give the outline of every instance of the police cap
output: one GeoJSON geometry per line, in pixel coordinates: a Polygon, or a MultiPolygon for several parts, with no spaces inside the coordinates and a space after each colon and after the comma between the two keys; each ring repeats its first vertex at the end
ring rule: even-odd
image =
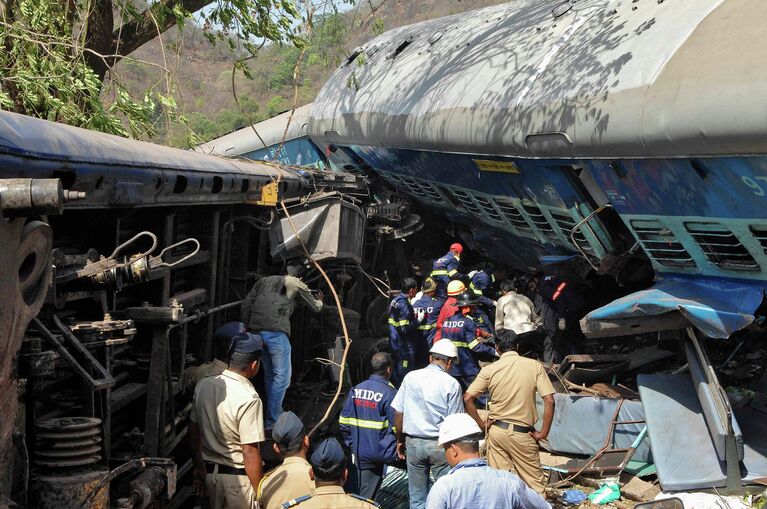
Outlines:
{"type": "Polygon", "coordinates": [[[305,435],[304,425],[298,416],[294,413],[290,411],[285,411],[280,415],[276,421],[272,431],[272,438],[277,445],[281,446],[282,449],[291,449],[300,443],[303,439],[305,435]]]}
{"type": "Polygon", "coordinates": [[[310,462],[312,466],[327,470],[331,469],[336,466],[345,462],[345,454],[339,442],[334,438],[327,438],[318,444],[310,458],[310,462]]]}
{"type": "Polygon", "coordinates": [[[263,348],[263,341],[260,335],[247,332],[241,332],[233,337],[231,343],[229,350],[229,354],[236,353],[251,353],[262,352],[263,348]]]}

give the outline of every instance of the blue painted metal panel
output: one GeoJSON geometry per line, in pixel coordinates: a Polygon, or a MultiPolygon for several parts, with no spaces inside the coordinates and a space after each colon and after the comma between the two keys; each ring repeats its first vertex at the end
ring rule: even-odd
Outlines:
{"type": "Polygon", "coordinates": [[[650,288],[625,296],[589,313],[584,319],[589,322],[598,322],[602,320],[656,316],[675,311],[680,312],[694,326],[711,338],[727,338],[733,333],[748,326],[754,319],[754,313],[763,300],[767,284],[726,279],[676,276],[668,276],[650,288]]]}
{"type": "Polygon", "coordinates": [[[278,156],[279,144],[241,154],[241,157],[256,160],[276,161],[285,164],[300,166],[311,166],[321,168],[325,167],[324,157],[319,149],[310,141],[308,137],[302,137],[285,142],[278,156]]]}

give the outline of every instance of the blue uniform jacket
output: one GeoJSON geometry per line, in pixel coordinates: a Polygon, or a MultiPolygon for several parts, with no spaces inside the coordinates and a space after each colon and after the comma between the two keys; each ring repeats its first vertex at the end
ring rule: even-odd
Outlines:
{"type": "Polygon", "coordinates": [[[441,309],[445,302],[445,298],[435,297],[425,294],[412,305],[416,314],[422,310],[426,313],[424,321],[416,327],[422,333],[427,345],[431,345],[436,332],[436,323],[441,309]]]}
{"type": "Polygon", "coordinates": [[[491,334],[494,333],[494,324],[490,320],[485,312],[478,308],[476,308],[474,312],[470,314],[470,317],[474,322],[477,328],[491,334]]]}
{"type": "Polygon", "coordinates": [[[447,319],[442,326],[442,339],[449,339],[454,343],[458,350],[458,355],[459,361],[457,365],[453,364],[450,371],[451,376],[458,376],[466,378],[474,378],[480,370],[478,363],[472,352],[494,356],[496,355],[495,349],[479,341],[477,337],[477,326],[471,318],[458,313],[447,319]]]}
{"type": "Polygon", "coordinates": [[[448,252],[446,255],[434,261],[433,265],[433,269],[430,276],[437,284],[437,295],[441,297],[446,297],[448,283],[452,280],[461,278],[459,262],[452,253],[448,252]]]}
{"type": "Polygon", "coordinates": [[[394,421],[394,410],[390,405],[396,394],[394,386],[385,378],[374,374],[367,380],[352,388],[340,415],[339,422],[342,436],[346,444],[354,453],[357,459],[357,465],[362,469],[370,469],[396,460],[396,440],[393,429],[394,421]]]}
{"type": "Polygon", "coordinates": [[[417,325],[413,308],[406,294],[401,293],[393,298],[389,305],[389,317],[388,321],[389,327],[389,337],[391,342],[397,349],[401,347],[405,341],[412,341],[418,337],[417,329],[417,325]]]}
{"type": "Polygon", "coordinates": [[[491,290],[494,279],[494,277],[483,270],[480,270],[474,274],[470,283],[470,288],[478,298],[480,305],[489,308],[494,306],[493,301],[489,296],[489,290],[491,290]]]}

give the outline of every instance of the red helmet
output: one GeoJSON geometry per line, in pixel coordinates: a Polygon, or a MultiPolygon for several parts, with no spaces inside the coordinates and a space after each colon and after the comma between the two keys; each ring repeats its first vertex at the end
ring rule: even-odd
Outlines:
{"type": "Polygon", "coordinates": [[[461,253],[463,250],[463,246],[459,243],[453,243],[450,247],[450,251],[456,251],[457,253],[461,253]]]}

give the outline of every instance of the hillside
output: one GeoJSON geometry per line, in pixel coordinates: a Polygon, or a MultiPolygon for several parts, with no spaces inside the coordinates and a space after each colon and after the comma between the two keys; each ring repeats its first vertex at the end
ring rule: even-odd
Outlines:
{"type": "MultiPolygon", "coordinates": [[[[238,57],[226,44],[211,45],[197,26],[189,24],[182,30],[174,29],[142,47],[132,55],[135,59],[148,62],[123,61],[115,68],[122,82],[132,92],[140,94],[149,86],[163,92],[167,84],[162,71],[149,63],[163,65],[164,60],[172,71],[176,98],[192,129],[201,140],[205,141],[247,125],[249,120],[260,121],[292,107],[294,93],[293,72],[300,51],[291,46],[275,46],[264,48],[258,57],[247,62],[254,79],[246,79],[240,71],[235,80],[235,87],[240,106],[235,101],[232,89],[232,69],[238,57]]],[[[329,14],[319,18],[302,64],[297,106],[312,101],[323,84],[346,54],[381,31],[416,22],[497,4],[501,0],[387,0],[372,15],[368,3],[341,14],[329,14]]],[[[180,124],[166,125],[158,114],[157,136],[151,141],[179,146],[187,145],[186,129],[180,124]]]]}

